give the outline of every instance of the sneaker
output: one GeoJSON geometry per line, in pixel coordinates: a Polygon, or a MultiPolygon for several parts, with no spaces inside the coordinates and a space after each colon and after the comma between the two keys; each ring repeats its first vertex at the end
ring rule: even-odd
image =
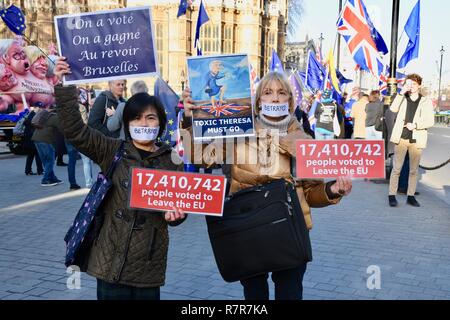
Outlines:
{"type": "Polygon", "coordinates": [[[414,196],[408,196],[407,199],[407,204],[411,204],[409,205],[416,207],[420,207],[420,205],[417,200],[416,200],[414,196]]]}
{"type": "Polygon", "coordinates": [[[58,179],[54,179],[56,180],[51,180],[52,183],[56,183],[58,185],[63,183],[64,182],[58,179]]]}
{"type": "Polygon", "coordinates": [[[46,182],[42,182],[41,185],[42,186],[46,187],[47,186],[55,186],[59,183],[52,181],[44,181],[46,182]]]}
{"type": "Polygon", "coordinates": [[[76,184],[71,184],[70,186],[70,190],[77,190],[82,188],[78,185],[76,184]]]}
{"type": "Polygon", "coordinates": [[[31,171],[32,172],[27,172],[24,174],[29,175],[36,175],[36,173],[35,173],[31,171]]]}
{"type": "Polygon", "coordinates": [[[389,205],[392,207],[397,207],[398,203],[395,196],[393,195],[389,195],[389,205]]]}

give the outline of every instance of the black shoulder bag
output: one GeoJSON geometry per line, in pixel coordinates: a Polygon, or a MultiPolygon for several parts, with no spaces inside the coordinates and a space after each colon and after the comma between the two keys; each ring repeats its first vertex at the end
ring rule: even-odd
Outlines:
{"type": "Polygon", "coordinates": [[[266,184],[244,189],[226,198],[223,217],[206,216],[208,232],[217,265],[224,280],[228,282],[236,281],[271,272],[295,268],[313,259],[309,235],[294,184],[282,179],[278,179],[266,184]]]}

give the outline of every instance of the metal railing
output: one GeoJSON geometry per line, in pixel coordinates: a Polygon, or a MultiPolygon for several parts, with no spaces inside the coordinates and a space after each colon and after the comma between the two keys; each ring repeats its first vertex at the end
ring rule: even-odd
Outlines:
{"type": "Polygon", "coordinates": [[[435,115],[435,124],[444,125],[450,126],[450,115],[435,115]]]}

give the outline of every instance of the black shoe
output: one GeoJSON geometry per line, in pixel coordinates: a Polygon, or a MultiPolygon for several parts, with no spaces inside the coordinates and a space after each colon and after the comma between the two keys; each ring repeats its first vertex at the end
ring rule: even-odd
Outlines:
{"type": "Polygon", "coordinates": [[[36,173],[32,172],[25,172],[26,175],[36,175],[36,173]]]}
{"type": "MultiPolygon", "coordinates": [[[[407,194],[407,190],[405,189],[398,189],[398,194],[402,195],[406,195],[407,194]]],[[[421,195],[419,194],[421,193],[416,191],[414,195],[416,196],[421,195]]]]}
{"type": "Polygon", "coordinates": [[[416,207],[420,207],[420,205],[417,200],[416,200],[414,196],[408,196],[407,199],[407,204],[411,204],[409,205],[416,207]]]}
{"type": "Polygon", "coordinates": [[[43,175],[45,173],[41,172],[38,172],[37,175],[43,175]]]}
{"type": "Polygon", "coordinates": [[[61,166],[64,167],[69,165],[63,162],[57,162],[57,166],[61,166]]]}
{"type": "Polygon", "coordinates": [[[395,196],[390,195],[389,198],[389,205],[392,207],[397,207],[398,203],[395,196]]]}
{"type": "Polygon", "coordinates": [[[71,184],[70,186],[70,190],[77,190],[82,188],[78,185],[76,184],[71,184]]]}

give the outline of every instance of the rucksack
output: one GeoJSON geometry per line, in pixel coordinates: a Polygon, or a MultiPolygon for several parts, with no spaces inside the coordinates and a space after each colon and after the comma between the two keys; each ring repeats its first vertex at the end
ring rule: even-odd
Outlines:
{"type": "Polygon", "coordinates": [[[48,110],[42,109],[40,109],[33,118],[31,122],[31,123],[35,128],[40,129],[44,128],[44,127],[46,123],[49,119],[51,115],[51,114],[48,110]]]}
{"type": "Polygon", "coordinates": [[[25,127],[25,122],[29,116],[30,113],[27,113],[18,121],[13,129],[13,134],[17,136],[22,136],[25,134],[25,130],[26,126],[25,127]]]}

